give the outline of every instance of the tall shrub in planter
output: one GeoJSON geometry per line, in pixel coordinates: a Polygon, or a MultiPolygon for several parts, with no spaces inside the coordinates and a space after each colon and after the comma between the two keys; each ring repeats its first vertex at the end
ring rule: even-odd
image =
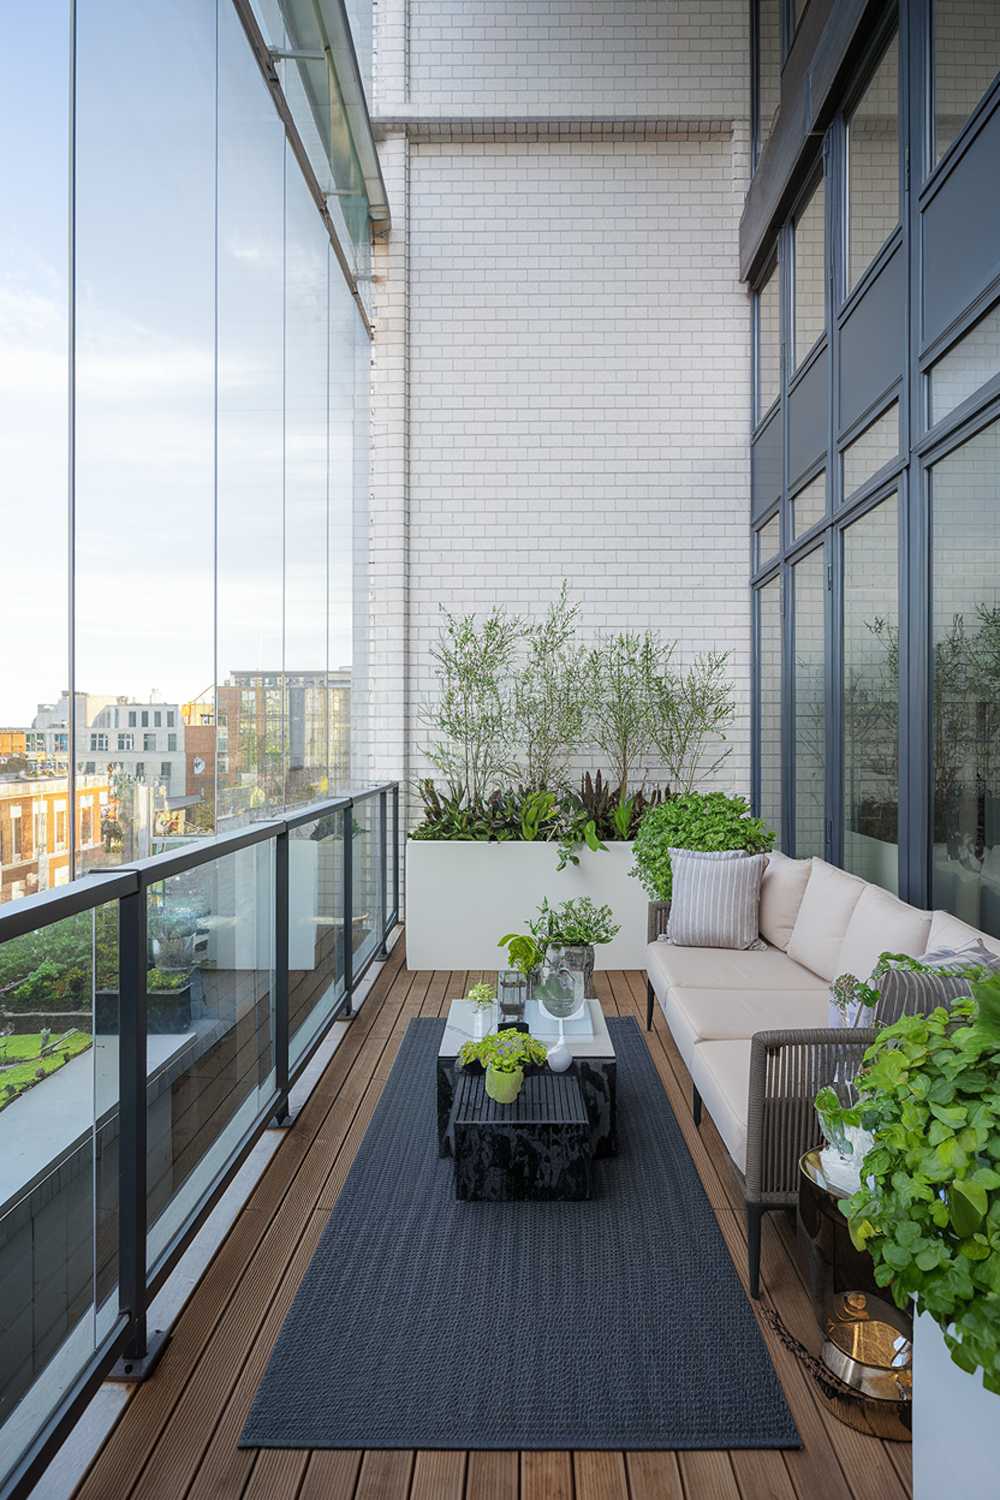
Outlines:
{"type": "Polygon", "coordinates": [[[971,981],[972,997],[926,1015],[907,1016],[882,1031],[869,1051],[858,1085],[863,1122],[874,1132],[875,1144],[863,1163],[864,1186],[842,1205],[855,1245],[873,1256],[877,1284],[890,1288],[896,1304],[904,1308],[912,1297],[917,1313],[928,1313],[940,1326],[954,1362],[967,1373],[982,1371],[983,1386],[1000,1395],[1000,974],[971,981]]]}
{"type": "Polygon", "coordinates": [[[635,866],[631,873],[638,877],[652,901],[670,900],[672,886],[670,848],[680,848],[706,852],[740,850],[750,853],[766,852],[773,848],[776,836],[761,819],[750,816],[749,806],[743,798],[720,792],[692,793],[668,799],[647,811],[640,824],[634,842],[635,866]]]}

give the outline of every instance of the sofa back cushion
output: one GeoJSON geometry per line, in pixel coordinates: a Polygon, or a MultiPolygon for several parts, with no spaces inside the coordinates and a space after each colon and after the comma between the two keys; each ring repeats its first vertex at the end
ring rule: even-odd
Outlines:
{"type": "Polygon", "coordinates": [[[796,860],[776,851],[769,855],[761,886],[759,917],[760,934],[770,945],[786,952],[807,885],[812,865],[812,859],[796,860]]]}
{"type": "Polygon", "coordinates": [[[960,949],[979,939],[990,951],[1000,955],[1000,939],[982,933],[949,913],[938,910],[931,913],[931,922],[927,950],[952,949],[960,949]]]}
{"type": "Polygon", "coordinates": [[[813,860],[809,877],[787,949],[788,956],[824,979],[831,980],[841,971],[838,965],[840,951],[851,917],[865,887],[865,882],[817,858],[813,860]]]}
{"type": "Polygon", "coordinates": [[[866,885],[851,914],[837,961],[837,974],[851,974],[864,981],[868,980],[882,952],[902,953],[918,959],[926,949],[931,927],[931,914],[908,905],[878,886],[866,885]]]}

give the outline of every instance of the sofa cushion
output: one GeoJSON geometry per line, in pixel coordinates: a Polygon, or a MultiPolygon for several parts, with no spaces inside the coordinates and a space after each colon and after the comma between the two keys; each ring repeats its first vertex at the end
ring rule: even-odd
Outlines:
{"type": "Polygon", "coordinates": [[[769,855],[761,886],[759,914],[759,928],[761,936],[770,944],[783,951],[787,949],[813,864],[811,859],[796,860],[776,851],[769,855]]]}
{"type": "Polygon", "coordinates": [[[682,1017],[686,1028],[698,1043],[708,1040],[750,1039],[756,1032],[777,1029],[824,1027],[827,1023],[827,992],[822,987],[801,990],[689,989],[678,987],[670,990],[664,1012],[672,1028],[674,1016],[682,1017]]]}
{"type": "Polygon", "coordinates": [[[746,951],[684,948],[656,941],[646,946],[647,975],[662,1000],[673,986],[718,990],[723,989],[786,990],[816,990],[825,995],[826,983],[776,948],[746,951]]]}
{"type": "Polygon", "coordinates": [[[931,923],[931,914],[908,905],[876,885],[866,885],[850,917],[837,960],[837,974],[849,974],[866,981],[872,973],[882,952],[903,953],[915,958],[925,951],[931,923]]]}
{"type": "Polygon", "coordinates": [[[841,971],[838,964],[839,954],[852,914],[867,884],[863,881],[817,858],[813,862],[806,888],[787,949],[788,956],[829,982],[841,971]]]}
{"type": "Polygon", "coordinates": [[[749,855],[740,850],[706,852],[671,848],[672,896],[666,937],[672,943],[681,946],[730,950],[747,950],[759,944],[759,905],[761,881],[767,858],[766,854],[749,855]]]}
{"type": "Polygon", "coordinates": [[[979,939],[992,952],[1000,954],[1000,940],[979,931],[949,913],[938,910],[931,913],[931,921],[929,937],[926,946],[928,950],[935,950],[944,948],[959,949],[979,939]]]}
{"type": "Polygon", "coordinates": [[[747,1040],[704,1041],[695,1048],[691,1068],[692,1079],[733,1161],[741,1173],[745,1173],[751,1041],[747,1040]]]}

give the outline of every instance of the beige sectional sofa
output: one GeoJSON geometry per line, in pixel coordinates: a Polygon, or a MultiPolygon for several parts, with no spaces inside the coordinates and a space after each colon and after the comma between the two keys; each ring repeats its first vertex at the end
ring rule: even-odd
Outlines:
{"type": "Polygon", "coordinates": [[[792,1206],[797,1198],[797,1160],[817,1136],[811,1099],[845,1061],[857,1062],[873,1033],[828,1027],[828,993],[831,980],[846,972],[866,980],[884,950],[917,956],[933,948],[962,946],[979,938],[1000,955],[1000,943],[944,912],[921,912],[885,891],[818,859],[795,860],[773,853],[763,879],[759,930],[768,947],[760,951],[682,948],[660,941],[655,933],[666,924],[666,907],[653,906],[647,957],[648,1027],[657,999],[692,1081],[695,1122],[704,1104],[746,1186],[752,1291],[757,1294],[761,1213],[770,1208],[792,1206]]]}

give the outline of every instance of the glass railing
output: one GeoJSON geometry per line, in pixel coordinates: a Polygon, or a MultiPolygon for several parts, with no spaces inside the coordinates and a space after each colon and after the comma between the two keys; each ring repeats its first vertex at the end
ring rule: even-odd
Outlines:
{"type": "Polygon", "coordinates": [[[0,907],[0,1496],[26,1495],[102,1378],[141,1379],[150,1371],[161,1347],[145,1326],[148,1304],[265,1127],[287,1120],[289,1089],[334,1020],[351,1015],[353,994],[372,961],[382,955],[398,915],[399,798],[396,784],[388,784],[186,846],[0,907]]]}

